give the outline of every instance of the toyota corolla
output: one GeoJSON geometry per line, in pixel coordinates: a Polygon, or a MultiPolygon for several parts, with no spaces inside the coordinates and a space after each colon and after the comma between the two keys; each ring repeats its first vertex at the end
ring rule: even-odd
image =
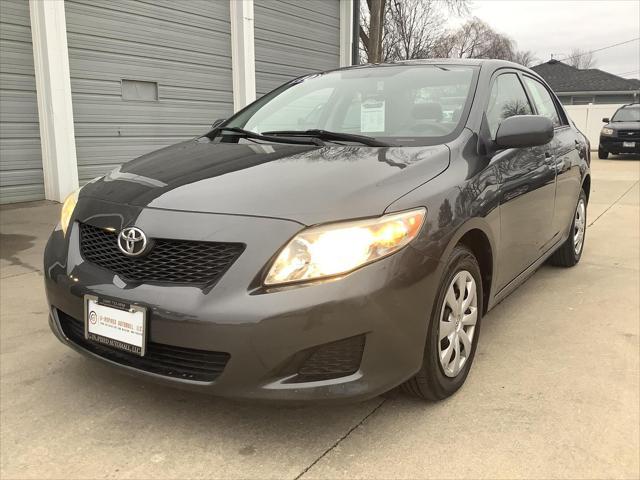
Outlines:
{"type": "Polygon", "coordinates": [[[462,386],[472,365],[483,316],[547,260],[564,268],[577,264],[583,251],[590,182],[588,144],[544,81],[532,71],[510,62],[434,60],[354,67],[305,76],[286,83],[197,138],[144,155],[85,185],[64,202],[59,223],[45,248],[44,267],[51,330],[67,346],[125,372],[177,386],[235,398],[306,401],[367,399],[399,386],[428,401],[446,398],[462,386]]]}

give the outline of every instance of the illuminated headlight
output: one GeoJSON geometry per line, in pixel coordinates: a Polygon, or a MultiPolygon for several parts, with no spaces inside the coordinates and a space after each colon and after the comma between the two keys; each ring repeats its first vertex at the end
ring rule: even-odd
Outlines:
{"type": "Polygon", "coordinates": [[[60,226],[65,236],[70,222],[71,217],[77,203],[79,192],[81,190],[77,190],[72,193],[68,195],[63,204],[61,212],[60,221],[60,226]]]}
{"type": "Polygon", "coordinates": [[[271,267],[265,281],[265,286],[318,279],[343,274],[389,255],[404,247],[416,237],[423,223],[426,209],[420,208],[414,210],[391,214],[374,219],[337,223],[308,228],[295,236],[280,253],[271,267]]]}
{"type": "Polygon", "coordinates": [[[614,135],[615,131],[614,129],[604,127],[601,131],[602,134],[608,136],[614,135]]]}

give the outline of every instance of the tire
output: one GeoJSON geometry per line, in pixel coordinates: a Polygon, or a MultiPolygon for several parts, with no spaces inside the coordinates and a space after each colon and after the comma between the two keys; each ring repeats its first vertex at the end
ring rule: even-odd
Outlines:
{"type": "Polygon", "coordinates": [[[610,153],[600,147],[598,150],[598,158],[601,159],[607,159],[609,154],[610,153]]]}
{"type": "Polygon", "coordinates": [[[586,234],[587,208],[587,199],[584,190],[581,190],[576,208],[576,212],[573,217],[571,225],[570,233],[567,239],[554,253],[548,261],[553,265],[563,267],[573,267],[579,262],[584,248],[584,242],[586,234]],[[581,238],[578,249],[576,246],[576,236],[581,231],[581,238]],[[582,214],[580,214],[581,204],[583,207],[582,214]]]}
{"type": "MultiPolygon", "coordinates": [[[[412,395],[428,401],[436,401],[444,399],[455,393],[464,383],[472,364],[478,341],[483,310],[483,294],[480,268],[474,254],[465,246],[457,246],[449,257],[431,314],[427,335],[422,367],[416,375],[401,386],[403,390],[412,395]],[[451,300],[459,300],[455,296],[448,299],[447,294],[451,288],[459,292],[460,288],[451,283],[463,277],[466,293],[463,299],[468,301],[469,293],[474,288],[469,288],[472,278],[475,289],[475,302],[469,300],[470,306],[465,310],[470,313],[456,320],[450,307],[451,300]],[[458,359],[464,362],[462,366],[458,365],[459,370],[455,374],[455,368],[446,373],[444,365],[440,358],[440,351],[448,351],[453,348],[448,365],[453,366],[458,359]],[[452,321],[445,322],[447,330],[451,329],[451,334],[440,340],[440,330],[441,318],[447,318],[452,321]],[[470,340],[469,352],[460,338],[458,342],[458,333],[461,328],[470,340]],[[454,338],[459,347],[457,354],[450,338],[454,338]],[[475,325],[470,324],[473,313],[475,307],[475,325]]],[[[460,314],[465,305],[457,303],[461,308],[457,310],[460,314]]]]}

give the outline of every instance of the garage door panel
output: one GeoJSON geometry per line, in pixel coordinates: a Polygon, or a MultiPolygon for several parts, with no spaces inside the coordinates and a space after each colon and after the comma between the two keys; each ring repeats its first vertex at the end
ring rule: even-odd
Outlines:
{"type": "Polygon", "coordinates": [[[38,200],[44,198],[44,193],[40,137],[31,36],[29,6],[28,2],[23,0],[1,0],[0,33],[0,119],[0,203],[38,200]]]}
{"type": "MultiPolygon", "coordinates": [[[[191,68],[188,66],[209,66],[229,70],[220,64],[219,56],[230,58],[225,55],[212,56],[210,53],[179,49],[162,46],[145,44],[136,44],[135,48],[126,48],[131,46],[131,42],[119,39],[103,39],[79,33],[69,33],[68,37],[75,44],[82,45],[82,47],[75,47],[77,51],[75,57],[91,60],[93,55],[99,53],[108,54],[99,57],[101,62],[103,58],[126,61],[127,57],[134,59],[141,58],[158,60],[159,66],[164,61],[170,61],[188,65],[181,68],[191,68]],[[88,52],[83,57],[81,50],[88,52]]],[[[215,43],[208,47],[209,52],[213,49],[219,48],[215,43]]]]}
{"type": "Polygon", "coordinates": [[[24,123],[10,122],[0,122],[0,139],[21,141],[25,141],[19,139],[31,139],[40,149],[40,142],[39,138],[40,132],[39,127],[39,123],[35,122],[30,123],[22,122],[24,123]]]}
{"type": "Polygon", "coordinates": [[[277,71],[280,66],[284,69],[294,69],[298,71],[303,68],[306,71],[316,71],[326,69],[337,68],[334,55],[315,52],[305,52],[291,46],[278,46],[269,48],[267,45],[261,42],[256,42],[256,49],[261,51],[260,60],[255,63],[264,65],[269,64],[272,71],[277,71]]]}
{"type": "MultiPolygon", "coordinates": [[[[217,27],[211,20],[194,15],[180,21],[180,12],[173,12],[169,9],[131,1],[126,3],[145,13],[137,13],[132,10],[123,11],[113,10],[111,2],[93,2],[89,4],[70,2],[66,3],[67,13],[67,31],[76,34],[84,34],[103,39],[118,39],[129,43],[112,44],[106,41],[102,48],[107,49],[119,46],[123,50],[111,50],[123,53],[135,52],[141,43],[152,46],[160,45],[190,52],[197,51],[209,54],[211,48],[228,42],[230,38],[230,29],[222,21],[217,24],[226,26],[222,29],[217,27]],[[87,18],[92,18],[92,23],[87,22],[87,18]]],[[[217,4],[212,1],[212,7],[217,4]]]]}
{"type": "Polygon", "coordinates": [[[40,200],[44,198],[44,187],[42,183],[38,184],[26,185],[17,185],[3,186],[0,190],[0,204],[4,204],[40,200]]]}
{"type": "Polygon", "coordinates": [[[123,79],[157,82],[159,87],[166,86],[199,88],[231,92],[229,90],[232,80],[231,70],[223,67],[217,67],[193,64],[186,65],[182,63],[151,59],[146,59],[142,57],[132,58],[125,58],[102,53],[80,55],[75,51],[70,62],[70,68],[74,73],[72,80],[84,79],[98,81],[119,82],[123,79]]]}
{"type": "Polygon", "coordinates": [[[302,7],[301,4],[298,0],[280,0],[283,5],[283,8],[295,11],[298,15],[303,14],[306,12],[312,12],[332,18],[335,20],[339,21],[339,9],[335,8],[331,1],[323,0],[305,0],[302,7]]]}
{"type": "Polygon", "coordinates": [[[291,79],[309,73],[339,67],[340,0],[331,0],[296,2],[285,2],[281,0],[254,0],[255,28],[256,88],[258,97],[291,79]]]}
{"type": "Polygon", "coordinates": [[[82,102],[75,103],[73,108],[75,122],[80,123],[90,122],[121,123],[119,122],[135,123],[139,122],[146,123],[152,118],[154,124],[176,124],[187,123],[191,125],[210,125],[215,119],[216,112],[221,112],[225,106],[212,102],[183,105],[173,103],[169,104],[164,102],[151,103],[143,102],[114,102],[108,97],[103,99],[96,98],[82,102]]]}
{"type": "Polygon", "coordinates": [[[79,178],[84,181],[109,171],[117,165],[154,150],[207,132],[215,119],[229,116],[233,109],[229,9],[228,2],[165,1],[141,1],[117,0],[106,2],[95,0],[73,0],[66,3],[70,65],[79,178]],[[154,82],[157,86],[157,98],[152,86],[145,84],[144,89],[154,93],[148,98],[122,98],[122,79],[133,81],[154,82]]]}
{"type": "Polygon", "coordinates": [[[13,90],[5,89],[4,84],[0,90],[0,122],[4,123],[17,122],[33,122],[38,120],[38,113],[37,100],[35,92],[26,90],[13,90]]]}
{"type": "Polygon", "coordinates": [[[4,172],[25,169],[25,170],[42,169],[41,151],[41,147],[39,138],[15,137],[17,138],[3,138],[0,147],[0,156],[2,160],[0,163],[0,171],[4,172]]]}
{"type": "Polygon", "coordinates": [[[304,43],[306,47],[317,49],[321,48],[330,51],[335,48],[335,42],[339,35],[339,19],[335,25],[323,23],[332,19],[326,18],[317,18],[308,11],[301,16],[294,15],[291,11],[283,11],[274,9],[275,3],[264,6],[256,5],[255,14],[263,22],[260,29],[256,33],[256,38],[265,39],[266,37],[278,39],[285,44],[295,41],[298,46],[298,40],[304,43]],[[309,35],[309,30],[313,31],[314,35],[309,35]],[[323,28],[319,29],[320,24],[323,28]]]}
{"type": "MultiPolygon", "coordinates": [[[[25,25],[21,25],[10,23],[3,23],[2,29],[0,29],[0,39],[4,42],[2,47],[8,47],[12,44],[20,48],[28,48],[28,47],[32,40],[31,35],[31,31],[28,23],[25,25]],[[23,45],[25,42],[27,45],[23,45]]],[[[11,21],[11,18],[4,15],[4,9],[3,11],[3,21],[11,21]]]]}
{"type": "Polygon", "coordinates": [[[205,133],[210,129],[210,124],[176,124],[172,123],[162,124],[155,123],[151,124],[146,124],[138,122],[123,122],[101,123],[82,122],[76,126],[75,131],[76,137],[94,137],[98,136],[107,137],[152,137],[157,138],[172,137],[189,138],[194,136],[194,131],[205,133]]]}
{"type": "Polygon", "coordinates": [[[17,90],[31,92],[31,93],[35,91],[35,79],[32,75],[17,73],[12,73],[0,72],[0,90],[4,89],[13,91],[17,90]]]}
{"type": "Polygon", "coordinates": [[[13,171],[4,171],[0,177],[0,187],[30,185],[43,183],[43,173],[42,169],[37,168],[32,170],[24,169],[13,171]]]}

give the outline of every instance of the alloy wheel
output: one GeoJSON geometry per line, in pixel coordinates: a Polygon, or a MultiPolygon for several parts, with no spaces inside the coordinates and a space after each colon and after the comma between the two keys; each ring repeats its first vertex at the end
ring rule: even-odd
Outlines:
{"type": "Polygon", "coordinates": [[[439,342],[438,346],[440,363],[446,376],[455,377],[459,374],[470,357],[478,313],[477,308],[477,288],[475,279],[470,272],[463,270],[456,274],[448,287],[441,311],[439,327],[439,342]]]}
{"type": "Polygon", "coordinates": [[[576,209],[574,222],[573,237],[574,251],[576,255],[579,255],[582,249],[584,241],[584,237],[586,225],[586,207],[584,199],[580,198],[576,209]]]}

